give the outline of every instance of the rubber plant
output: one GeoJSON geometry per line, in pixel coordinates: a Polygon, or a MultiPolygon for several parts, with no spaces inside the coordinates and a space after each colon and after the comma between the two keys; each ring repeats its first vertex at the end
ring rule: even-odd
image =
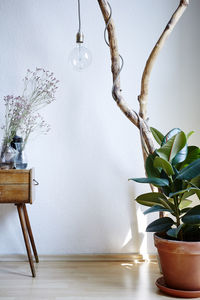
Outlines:
{"type": "Polygon", "coordinates": [[[193,146],[188,146],[188,139],[192,132],[187,135],[184,132],[177,128],[173,129],[165,136],[154,128],[150,128],[153,134],[160,147],[147,157],[145,167],[147,178],[131,178],[130,180],[140,183],[148,183],[159,188],[159,192],[152,192],[143,194],[137,197],[136,200],[139,204],[151,207],[145,211],[144,214],[155,212],[166,212],[171,214],[171,217],[167,216],[162,218],[157,219],[147,226],[146,232],[164,232],[166,237],[178,240],[193,241],[200,241],[200,204],[194,206],[192,200],[188,198],[195,193],[200,200],[200,148],[193,146]]]}
{"type": "Polygon", "coordinates": [[[173,30],[189,4],[189,0],[180,0],[177,8],[174,12],[155,45],[146,62],[142,77],[140,93],[138,97],[139,105],[139,111],[138,113],[128,105],[122,94],[120,79],[120,74],[123,64],[123,60],[118,51],[117,41],[111,6],[107,0],[97,0],[99,4],[106,25],[104,33],[104,38],[108,33],[108,40],[105,37],[106,42],[110,49],[111,63],[111,68],[113,80],[112,95],[116,103],[124,114],[139,130],[146,174],[146,178],[131,178],[135,181],[150,184],[152,192],[138,196],[135,200],[139,203],[151,207],[144,213],[159,212],[159,218],[148,225],[147,231],[158,233],[154,235],[154,242],[158,251],[161,267],[164,277],[158,278],[156,284],[161,290],[171,295],[187,297],[200,297],[200,205],[192,206],[192,202],[188,197],[195,193],[200,198],[200,149],[195,146],[188,146],[188,139],[191,133],[187,135],[178,128],[172,129],[168,134],[164,135],[154,128],[150,128],[147,121],[147,105],[150,75],[155,62],[167,39],[173,30]],[[153,136],[160,146],[156,149],[153,136]],[[172,216],[165,216],[163,212],[170,213],[172,216]],[[187,243],[183,240],[192,241],[187,243]]]}

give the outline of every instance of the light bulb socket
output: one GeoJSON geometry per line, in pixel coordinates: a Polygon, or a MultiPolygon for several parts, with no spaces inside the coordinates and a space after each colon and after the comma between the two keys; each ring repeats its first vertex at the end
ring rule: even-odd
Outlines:
{"type": "Polygon", "coordinates": [[[78,32],[76,35],[76,43],[83,43],[84,41],[84,34],[82,32],[78,32]]]}

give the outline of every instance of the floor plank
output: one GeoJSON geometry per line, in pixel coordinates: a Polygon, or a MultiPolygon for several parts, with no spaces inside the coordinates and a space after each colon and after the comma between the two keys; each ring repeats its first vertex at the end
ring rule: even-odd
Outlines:
{"type": "Polygon", "coordinates": [[[136,263],[126,262],[75,262],[76,261],[66,262],[59,261],[53,262],[46,262],[36,263],[36,278],[32,278],[30,273],[29,264],[25,262],[0,262],[0,300],[73,300],[98,300],[102,299],[109,300],[118,300],[149,299],[153,300],[160,299],[161,295],[165,299],[173,299],[167,296],[158,291],[154,281],[161,276],[156,262],[147,263],[147,262],[136,263]]]}

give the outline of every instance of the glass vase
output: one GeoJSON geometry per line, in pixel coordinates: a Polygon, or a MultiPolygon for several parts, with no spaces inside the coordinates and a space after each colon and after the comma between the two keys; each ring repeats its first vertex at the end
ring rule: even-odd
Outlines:
{"type": "Polygon", "coordinates": [[[23,148],[23,141],[19,142],[14,142],[16,151],[17,151],[15,156],[14,159],[15,168],[18,169],[26,169],[28,165],[27,158],[27,157],[23,148]]]}
{"type": "Polygon", "coordinates": [[[13,148],[10,144],[6,144],[5,146],[5,143],[2,147],[1,154],[1,168],[4,169],[11,169],[15,167],[15,165],[14,161],[17,153],[16,149],[13,148]]]}

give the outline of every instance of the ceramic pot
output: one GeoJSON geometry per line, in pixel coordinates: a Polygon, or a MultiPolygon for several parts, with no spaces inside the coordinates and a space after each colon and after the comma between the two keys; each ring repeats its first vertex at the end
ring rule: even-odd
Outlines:
{"type": "Polygon", "coordinates": [[[164,279],[168,287],[175,289],[181,290],[200,291],[200,242],[190,242],[170,240],[163,238],[157,234],[154,234],[154,243],[157,248],[159,256],[164,279]]]}

